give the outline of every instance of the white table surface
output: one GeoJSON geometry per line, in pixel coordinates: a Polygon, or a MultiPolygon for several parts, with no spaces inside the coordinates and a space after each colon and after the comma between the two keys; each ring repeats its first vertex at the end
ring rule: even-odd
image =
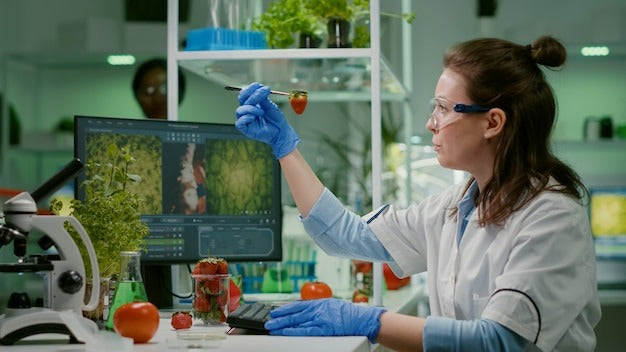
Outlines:
{"type": "MultiPolygon", "coordinates": [[[[207,336],[203,338],[185,339],[178,338],[177,333],[171,328],[169,319],[161,319],[157,334],[146,344],[133,344],[129,350],[138,352],[211,351],[237,352],[246,351],[270,352],[293,351],[302,352],[337,351],[370,352],[371,346],[365,337],[293,337],[258,335],[226,335],[227,327],[204,327],[194,326],[190,329],[185,331],[207,336]]],[[[61,352],[84,351],[112,351],[112,347],[101,344],[92,347],[84,344],[67,344],[68,339],[67,335],[44,334],[31,337],[11,346],[0,346],[0,350],[4,352],[23,351],[61,352]]]]}
{"type": "MultiPolygon", "coordinates": [[[[188,351],[199,352],[206,351],[243,352],[247,351],[262,352],[336,352],[372,352],[379,346],[370,344],[365,337],[358,336],[336,337],[296,337],[257,335],[227,335],[228,326],[208,327],[194,326],[185,333],[181,333],[172,329],[168,316],[172,312],[162,312],[158,332],[147,344],[127,344],[128,351],[139,352],[167,352],[188,351]],[[196,336],[193,340],[180,338],[178,334],[189,334],[188,332],[205,336],[204,338],[196,336]]],[[[68,344],[68,335],[42,334],[27,338],[11,346],[0,345],[0,351],[5,352],[19,351],[24,352],[36,352],[113,351],[112,347],[105,344],[90,345],[80,344],[68,344]]],[[[407,314],[412,313],[416,298],[416,292],[408,286],[400,290],[386,292],[383,297],[385,306],[391,311],[396,311],[407,314]]],[[[123,344],[113,335],[111,339],[111,343],[123,344]]]]}

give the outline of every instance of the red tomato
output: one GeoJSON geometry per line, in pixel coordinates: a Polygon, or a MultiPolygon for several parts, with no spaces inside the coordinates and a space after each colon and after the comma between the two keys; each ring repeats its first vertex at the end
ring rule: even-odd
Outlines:
{"type": "Polygon", "coordinates": [[[132,338],[135,343],[144,343],[149,341],[155,334],[158,328],[160,319],[157,307],[149,302],[132,302],[121,306],[114,312],[113,320],[114,330],[122,336],[132,338]]]}
{"type": "Polygon", "coordinates": [[[332,291],[329,285],[323,282],[315,281],[313,282],[307,282],[302,286],[301,291],[301,300],[308,300],[326,298],[332,298],[332,291]]]}
{"type": "Polygon", "coordinates": [[[410,283],[410,277],[400,278],[395,275],[388,264],[384,262],[383,267],[383,273],[387,289],[391,290],[395,290],[405,286],[410,283]]]}
{"type": "Polygon", "coordinates": [[[289,97],[289,101],[291,106],[293,110],[296,114],[302,114],[304,111],[306,107],[308,98],[306,92],[292,92],[289,97]]]}
{"type": "Polygon", "coordinates": [[[230,279],[229,290],[229,312],[233,312],[234,311],[239,307],[242,294],[240,289],[235,283],[232,279],[230,279]]]}

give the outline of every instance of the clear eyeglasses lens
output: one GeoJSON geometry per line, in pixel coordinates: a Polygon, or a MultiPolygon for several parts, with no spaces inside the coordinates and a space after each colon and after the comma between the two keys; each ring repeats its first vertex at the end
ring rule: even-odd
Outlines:
{"type": "Polygon", "coordinates": [[[429,110],[430,112],[429,119],[436,129],[440,124],[441,120],[444,116],[448,110],[443,102],[436,98],[434,98],[429,101],[429,110]]]}
{"type": "Polygon", "coordinates": [[[162,84],[158,86],[148,86],[144,88],[144,94],[148,96],[152,96],[158,93],[160,95],[166,96],[167,92],[167,86],[166,84],[162,84]]]}

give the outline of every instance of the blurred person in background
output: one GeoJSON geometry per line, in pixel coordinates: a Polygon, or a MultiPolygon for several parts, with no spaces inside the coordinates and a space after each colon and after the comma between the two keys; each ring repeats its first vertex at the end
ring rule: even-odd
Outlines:
{"type": "MultiPolygon", "coordinates": [[[[142,63],[135,72],[132,83],[132,87],[134,95],[143,112],[144,116],[148,118],[163,119],[167,119],[167,61],[162,58],[152,58],[142,63]]],[[[181,104],[184,98],[186,85],[185,77],[180,69],[178,71],[178,103],[181,104]]]]}

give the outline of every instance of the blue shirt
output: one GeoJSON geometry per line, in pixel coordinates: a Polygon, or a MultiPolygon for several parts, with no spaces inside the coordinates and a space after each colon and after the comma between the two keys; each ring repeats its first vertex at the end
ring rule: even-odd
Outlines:
{"type": "MultiPolygon", "coordinates": [[[[393,267],[395,263],[390,255],[367,224],[370,222],[347,210],[331,192],[325,189],[307,217],[302,219],[302,223],[315,242],[330,255],[354,259],[381,261],[389,262],[393,267]]],[[[511,351],[523,351],[527,341],[522,337],[496,322],[488,319],[482,319],[471,321],[464,321],[441,317],[429,316],[426,320],[423,335],[423,346],[425,351],[434,350],[511,351]]],[[[459,203],[459,218],[463,220],[456,237],[458,242],[462,237],[468,220],[475,208],[474,200],[478,190],[475,182],[466,193],[459,203]]],[[[372,218],[377,217],[378,211],[372,218]]]]}

